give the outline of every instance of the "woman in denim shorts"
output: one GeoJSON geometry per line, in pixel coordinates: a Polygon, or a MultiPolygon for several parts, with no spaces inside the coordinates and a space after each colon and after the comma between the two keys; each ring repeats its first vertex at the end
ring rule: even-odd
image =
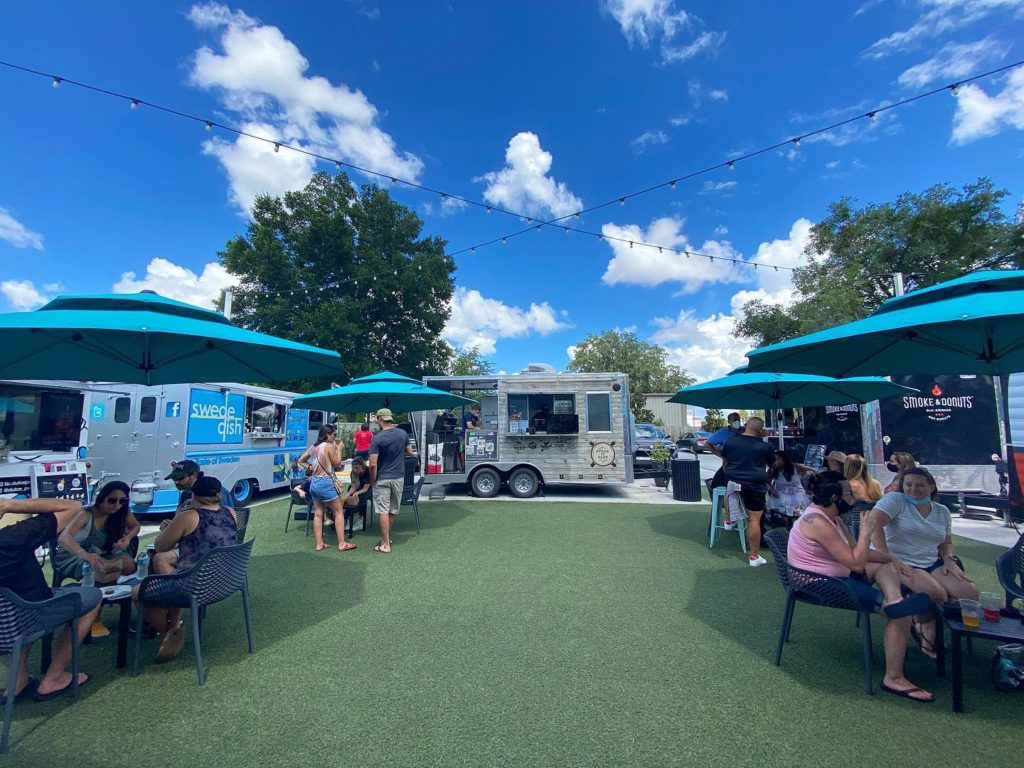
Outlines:
{"type": "Polygon", "coordinates": [[[338,548],[340,552],[355,549],[356,545],[345,541],[343,524],[339,530],[339,521],[343,520],[342,507],[342,500],[334,484],[335,470],[342,465],[341,452],[335,440],[336,430],[334,424],[325,424],[320,429],[316,444],[308,448],[299,459],[299,466],[312,469],[313,473],[310,486],[310,492],[314,506],[314,518],[313,527],[316,552],[328,548],[323,539],[324,512],[329,511],[335,520],[335,526],[339,541],[338,548]]]}

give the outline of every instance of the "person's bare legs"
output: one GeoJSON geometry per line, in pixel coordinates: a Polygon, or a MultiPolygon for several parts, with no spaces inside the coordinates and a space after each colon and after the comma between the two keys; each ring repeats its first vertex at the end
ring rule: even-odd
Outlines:
{"type": "Polygon", "coordinates": [[[901,591],[901,581],[898,573],[892,563],[868,563],[865,570],[868,579],[874,583],[883,594],[883,607],[899,602],[903,599],[901,591]]]}
{"type": "Polygon", "coordinates": [[[344,506],[342,497],[339,496],[327,503],[333,513],[335,530],[338,542],[338,547],[339,551],[345,551],[356,548],[355,544],[346,542],[345,534],[344,506]]]}
{"type": "Polygon", "coordinates": [[[387,553],[391,551],[390,531],[393,515],[389,513],[387,514],[379,514],[378,517],[381,534],[381,538],[380,551],[387,553]]]}
{"type": "MultiPolygon", "coordinates": [[[[907,644],[907,638],[911,623],[911,617],[902,618],[888,620],[884,634],[884,647],[886,662],[886,669],[883,681],[884,685],[897,691],[904,691],[918,687],[904,675],[904,662],[907,644]]],[[[927,691],[919,690],[911,694],[911,698],[922,700],[929,700],[934,697],[927,691]]]]}
{"type": "Polygon", "coordinates": [[[314,511],[313,530],[315,542],[315,550],[318,551],[325,549],[326,545],[323,540],[324,514],[325,514],[324,503],[318,499],[314,499],[314,511]]]}
{"type": "Polygon", "coordinates": [[[746,509],[747,516],[746,533],[748,548],[748,557],[755,559],[760,556],[761,538],[761,522],[763,511],[755,511],[746,509]]]}
{"type": "MultiPolygon", "coordinates": [[[[168,607],[157,605],[147,605],[144,610],[144,621],[157,632],[164,636],[180,623],[181,609],[176,607],[168,607]]],[[[178,558],[174,551],[154,553],[152,560],[151,570],[153,574],[162,575],[172,574],[175,570],[178,558]]],[[[138,587],[136,586],[133,593],[133,599],[137,599],[138,587]]]]}
{"type": "MultiPolygon", "coordinates": [[[[30,645],[23,648],[21,655],[18,661],[18,670],[14,693],[15,696],[19,695],[28,683],[30,678],[27,668],[27,663],[31,647],[30,645]]],[[[5,690],[2,695],[6,698],[8,692],[5,690]]]]}
{"type": "MultiPolygon", "coordinates": [[[[66,628],[61,632],[55,646],[50,666],[38,686],[37,693],[44,695],[68,687],[71,683],[71,674],[67,670],[71,656],[71,642],[80,644],[84,638],[91,630],[93,624],[99,614],[100,605],[97,605],[93,610],[78,618],[75,626],[76,630],[74,639],[66,628]]],[[[80,685],[87,681],[88,676],[80,672],[78,681],[80,685]]]]}

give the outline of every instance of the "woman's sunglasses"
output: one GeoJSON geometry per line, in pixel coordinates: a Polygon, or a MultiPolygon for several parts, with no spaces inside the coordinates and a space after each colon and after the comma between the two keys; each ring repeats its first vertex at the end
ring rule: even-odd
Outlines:
{"type": "Polygon", "coordinates": [[[109,504],[113,504],[117,506],[121,506],[128,503],[128,497],[112,497],[108,496],[104,501],[109,504]]]}

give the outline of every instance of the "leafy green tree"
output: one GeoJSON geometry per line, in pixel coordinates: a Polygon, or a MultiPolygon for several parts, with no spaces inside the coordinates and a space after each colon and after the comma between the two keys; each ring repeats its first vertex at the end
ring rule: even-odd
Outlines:
{"type": "MultiPolygon", "coordinates": [[[[451,347],[440,338],[452,294],[454,265],[441,238],[422,236],[422,222],[414,212],[393,200],[385,189],[367,184],[357,192],[345,174],[316,173],[304,189],[285,193],[284,197],[259,196],[255,202],[246,234],[230,240],[219,255],[225,268],[239,279],[234,290],[233,321],[247,328],[338,351],[352,378],[387,368],[416,378],[448,369],[451,347]]],[[[325,384],[321,382],[301,382],[303,388],[325,384]]]]}
{"type": "Polygon", "coordinates": [[[474,346],[468,349],[460,350],[452,350],[452,357],[448,367],[449,375],[461,376],[476,375],[488,375],[494,372],[493,365],[480,353],[479,348],[474,346]]]}
{"type": "Polygon", "coordinates": [[[958,190],[941,183],[919,193],[905,193],[892,202],[855,208],[855,200],[845,197],[829,205],[828,215],[812,228],[806,264],[795,271],[794,280],[798,296],[794,304],[786,307],[753,300],[744,306],[744,318],[737,326],[737,332],[763,346],[867,316],[892,293],[892,281],[884,275],[896,272],[913,275],[911,288],[923,287],[980,269],[1017,268],[1024,264],[1024,222],[1019,214],[1015,221],[1008,218],[1001,207],[1009,192],[995,189],[989,179],[983,178],[958,190]]]}
{"type": "Polygon", "coordinates": [[[601,334],[591,334],[576,346],[573,358],[566,370],[581,372],[621,372],[629,375],[630,407],[636,419],[642,422],[652,421],[655,415],[645,407],[645,395],[649,393],[672,392],[683,386],[694,383],[694,379],[678,367],[666,362],[667,353],[664,348],[641,341],[635,334],[621,331],[607,331],[601,334]]]}
{"type": "Polygon", "coordinates": [[[703,424],[703,431],[714,432],[726,426],[726,420],[721,409],[707,409],[703,424]]]}

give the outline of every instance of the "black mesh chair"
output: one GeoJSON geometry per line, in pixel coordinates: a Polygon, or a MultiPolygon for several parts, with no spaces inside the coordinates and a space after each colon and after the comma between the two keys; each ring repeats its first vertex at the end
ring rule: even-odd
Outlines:
{"type": "Polygon", "coordinates": [[[138,675],[141,645],[143,614],[142,608],[146,605],[176,606],[190,609],[198,686],[204,686],[206,677],[201,656],[201,633],[206,607],[227,598],[236,592],[241,591],[249,654],[254,652],[247,574],[254,538],[244,543],[213,549],[201,558],[195,566],[181,573],[149,576],[140,583],[138,597],[138,609],[136,618],[133,675],[138,675]]]}
{"type": "Polygon", "coordinates": [[[403,492],[401,502],[401,506],[412,506],[415,524],[417,533],[420,533],[421,527],[420,513],[418,507],[418,499],[425,481],[425,477],[421,476],[420,479],[411,484],[407,483],[403,488],[403,492]]]}
{"type": "Polygon", "coordinates": [[[241,544],[244,540],[251,511],[251,508],[239,507],[235,508],[236,520],[236,544],[241,544]]]}
{"type": "Polygon", "coordinates": [[[773,554],[781,583],[786,592],[785,607],[775,659],[776,666],[780,666],[782,653],[785,643],[789,641],[795,605],[798,602],[824,607],[855,611],[858,615],[859,624],[862,632],[866,691],[868,695],[873,695],[872,662],[872,644],[870,620],[871,612],[865,609],[849,586],[839,579],[818,574],[791,566],[787,559],[789,531],[775,529],[765,534],[766,541],[773,554]]]}
{"type": "Polygon", "coordinates": [[[297,493],[296,489],[302,484],[303,480],[293,480],[291,484],[290,499],[286,519],[285,532],[287,533],[290,522],[292,518],[292,511],[295,506],[306,506],[305,518],[306,524],[306,535],[310,535],[310,527],[313,514],[313,509],[312,498],[309,494],[304,498],[297,493]]]}
{"type": "MultiPolygon", "coordinates": [[[[0,754],[7,753],[9,734],[15,699],[14,693],[22,650],[30,644],[52,633],[64,623],[70,632],[75,632],[75,622],[82,612],[81,596],[72,592],[60,595],[44,601],[34,602],[25,601],[8,589],[0,588],[0,655],[10,655],[2,737],[0,741],[0,754]]],[[[77,644],[72,633],[71,680],[72,697],[77,697],[78,679],[78,669],[77,644]]]]}
{"type": "Polygon", "coordinates": [[[996,567],[999,580],[1005,594],[1005,605],[1008,609],[1012,607],[1013,598],[1024,600],[1024,535],[1022,535],[1011,549],[998,557],[996,561],[996,567]]]}

